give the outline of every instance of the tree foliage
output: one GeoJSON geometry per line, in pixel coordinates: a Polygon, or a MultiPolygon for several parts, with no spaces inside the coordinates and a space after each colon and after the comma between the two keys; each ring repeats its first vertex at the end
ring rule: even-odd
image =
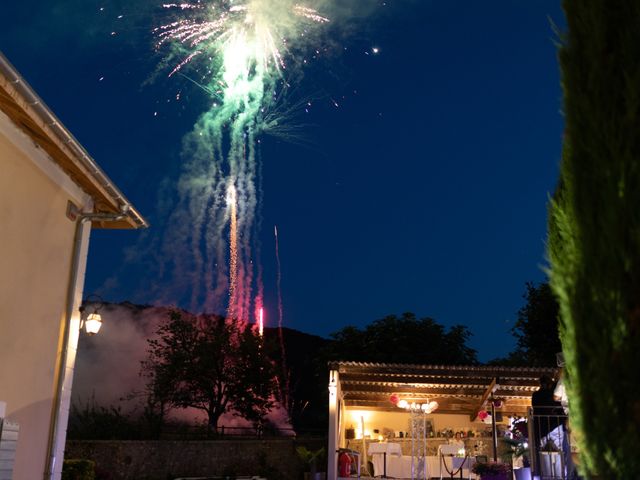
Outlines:
{"type": "Polygon", "coordinates": [[[280,343],[280,333],[278,328],[265,328],[264,336],[266,349],[275,366],[278,381],[277,398],[282,404],[284,400],[289,400],[285,407],[288,413],[291,424],[297,433],[325,431],[328,419],[328,406],[326,360],[322,354],[329,340],[318,336],[312,335],[287,328],[282,328],[282,335],[285,347],[286,363],[286,370],[281,360],[282,354],[280,343]],[[288,386],[288,391],[285,399],[279,392],[288,386]]]}
{"type": "Polygon", "coordinates": [[[273,381],[275,373],[274,365],[264,350],[264,345],[261,339],[249,328],[239,334],[239,339],[231,369],[234,380],[229,387],[229,393],[234,411],[239,415],[250,421],[257,427],[261,427],[265,418],[274,405],[275,386],[273,381]]]}
{"type": "Polygon", "coordinates": [[[561,317],[560,332],[566,363],[566,375],[573,427],[581,432],[582,467],[587,475],[598,474],[603,478],[640,478],[640,456],[636,453],[640,440],[640,384],[636,367],[640,362],[640,2],[627,0],[564,0],[568,29],[560,50],[565,109],[566,127],[559,187],[552,202],[549,219],[549,254],[551,262],[551,285],[559,300],[561,317]]]}
{"type": "Polygon", "coordinates": [[[148,340],[148,358],[143,364],[143,374],[148,380],[148,388],[158,401],[173,407],[199,409],[207,414],[209,427],[216,431],[220,417],[230,409],[255,423],[261,423],[271,407],[271,400],[273,392],[273,377],[270,361],[261,353],[260,340],[251,329],[242,330],[221,316],[211,315],[193,316],[174,310],[158,329],[156,337],[148,340]]]}
{"type": "Polygon", "coordinates": [[[74,440],[102,440],[125,439],[129,440],[142,438],[146,433],[143,425],[133,419],[119,407],[111,406],[106,407],[98,404],[94,396],[84,404],[80,405],[75,403],[71,405],[67,433],[68,438],[74,440]]]}
{"type": "Polygon", "coordinates": [[[61,480],[96,480],[96,466],[95,461],[83,459],[64,459],[61,476],[61,480]]]}
{"type": "Polygon", "coordinates": [[[561,346],[558,329],[558,304],[548,283],[534,284],[529,281],[526,285],[526,291],[523,296],[526,301],[525,305],[518,311],[518,318],[511,331],[516,339],[516,350],[510,354],[508,363],[526,366],[556,366],[556,354],[561,351],[561,346]]]}
{"type": "Polygon", "coordinates": [[[448,329],[431,318],[418,318],[412,313],[403,313],[400,317],[393,315],[374,321],[363,329],[352,326],[345,327],[331,335],[333,341],[327,346],[327,357],[331,360],[426,364],[477,364],[477,352],[468,346],[467,342],[471,334],[465,326],[457,325],[448,329]]]}

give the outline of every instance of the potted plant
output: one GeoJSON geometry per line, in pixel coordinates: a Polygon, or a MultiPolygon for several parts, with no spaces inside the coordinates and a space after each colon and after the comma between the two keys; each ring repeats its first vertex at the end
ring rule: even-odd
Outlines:
{"type": "Polygon", "coordinates": [[[478,462],[473,465],[472,472],[480,476],[480,480],[509,480],[511,471],[510,465],[505,463],[491,462],[478,462]]]}
{"type": "Polygon", "coordinates": [[[65,459],[63,463],[62,479],[67,480],[95,480],[95,462],[91,460],[81,459],[65,459]]]}
{"type": "Polygon", "coordinates": [[[540,468],[542,476],[549,478],[559,478],[562,474],[562,463],[560,450],[558,448],[552,440],[548,439],[547,441],[540,450],[540,468]]]}
{"type": "Polygon", "coordinates": [[[513,424],[511,430],[511,438],[507,437],[502,438],[504,452],[502,457],[505,462],[511,463],[515,476],[515,480],[531,480],[531,474],[528,444],[528,431],[526,419],[521,419],[513,424]]]}
{"type": "Polygon", "coordinates": [[[322,471],[318,472],[318,466],[321,465],[326,450],[323,448],[313,451],[308,450],[305,446],[300,446],[295,449],[299,457],[302,461],[304,465],[304,480],[324,480],[326,477],[326,473],[322,471]]]}
{"type": "Polygon", "coordinates": [[[505,448],[502,457],[505,462],[511,463],[514,472],[515,480],[531,480],[531,474],[528,445],[525,439],[513,439],[505,437],[502,441],[505,448]]]}

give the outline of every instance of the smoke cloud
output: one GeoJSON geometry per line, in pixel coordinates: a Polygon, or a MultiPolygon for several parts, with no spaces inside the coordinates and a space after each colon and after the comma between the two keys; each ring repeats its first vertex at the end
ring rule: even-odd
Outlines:
{"type": "MultiPolygon", "coordinates": [[[[98,335],[92,336],[81,335],[76,362],[72,395],[72,403],[80,408],[95,400],[96,404],[103,407],[120,407],[123,412],[135,415],[140,412],[144,403],[145,379],[140,376],[141,362],[147,359],[148,339],[154,338],[158,326],[167,319],[171,309],[166,307],[140,306],[125,302],[121,304],[106,304],[100,311],[103,321],[103,325],[98,335]]],[[[206,423],[206,416],[198,409],[173,409],[168,418],[195,424],[206,423]]],[[[267,420],[280,428],[290,428],[287,413],[278,403],[267,416],[267,420]]],[[[251,428],[251,424],[243,418],[236,416],[230,411],[221,417],[220,424],[226,427],[251,428]]]]}

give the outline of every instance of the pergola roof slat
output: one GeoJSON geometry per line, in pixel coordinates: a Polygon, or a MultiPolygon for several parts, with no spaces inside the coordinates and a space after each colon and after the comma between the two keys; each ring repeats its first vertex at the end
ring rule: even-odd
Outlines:
{"type": "Polygon", "coordinates": [[[557,369],[549,368],[487,366],[460,366],[370,363],[358,362],[331,362],[330,369],[338,371],[345,404],[349,406],[393,411],[398,409],[389,402],[390,395],[395,394],[405,399],[423,400],[428,399],[443,402],[437,412],[444,413],[451,412],[473,414],[477,413],[478,405],[483,404],[492,397],[505,399],[504,412],[523,412],[529,406],[532,392],[537,389],[539,377],[544,374],[554,375],[557,369]],[[457,404],[465,402],[463,409],[457,404]]]}

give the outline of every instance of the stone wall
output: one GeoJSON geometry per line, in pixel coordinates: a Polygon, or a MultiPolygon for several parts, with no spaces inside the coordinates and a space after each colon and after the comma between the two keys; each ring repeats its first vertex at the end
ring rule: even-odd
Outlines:
{"type": "Polygon", "coordinates": [[[65,457],[89,459],[96,462],[96,469],[100,479],[117,480],[172,480],[176,477],[226,475],[259,475],[271,480],[298,480],[302,478],[302,466],[295,450],[296,446],[303,445],[312,450],[326,446],[326,439],[297,440],[289,438],[271,438],[267,439],[254,439],[191,441],[67,441],[65,457]]]}

